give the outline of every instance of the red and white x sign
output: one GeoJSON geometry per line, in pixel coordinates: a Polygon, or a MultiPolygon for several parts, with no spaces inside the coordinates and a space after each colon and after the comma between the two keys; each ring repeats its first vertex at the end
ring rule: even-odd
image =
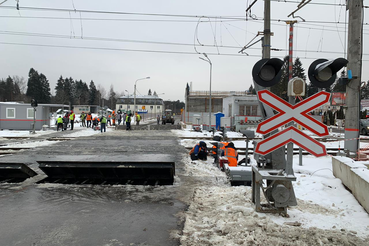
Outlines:
{"type": "Polygon", "coordinates": [[[292,142],[317,157],[326,156],[326,150],[325,146],[296,128],[291,126],[284,130],[265,139],[259,142],[256,147],[255,152],[262,155],[265,155],[287,144],[287,143],[292,142]]]}
{"type": "Polygon", "coordinates": [[[324,136],[329,134],[327,126],[307,114],[316,108],[317,108],[328,102],[330,98],[330,93],[322,91],[294,105],[292,105],[271,92],[267,90],[258,91],[258,96],[260,101],[268,105],[274,109],[279,112],[279,113],[259,124],[257,128],[256,132],[263,134],[266,134],[292,121],[293,121],[303,126],[307,129],[319,136],[324,136]]]}

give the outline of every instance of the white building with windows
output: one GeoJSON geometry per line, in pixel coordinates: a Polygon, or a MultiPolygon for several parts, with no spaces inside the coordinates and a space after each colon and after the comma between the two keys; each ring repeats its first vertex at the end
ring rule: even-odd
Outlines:
{"type": "Polygon", "coordinates": [[[155,117],[159,114],[161,116],[164,110],[164,104],[163,99],[157,96],[153,95],[136,95],[136,109],[134,109],[134,96],[132,95],[125,95],[117,99],[116,108],[117,111],[120,110],[123,112],[127,112],[128,111],[133,112],[133,111],[137,112],[141,114],[147,114],[149,118],[150,117],[155,117]]]}

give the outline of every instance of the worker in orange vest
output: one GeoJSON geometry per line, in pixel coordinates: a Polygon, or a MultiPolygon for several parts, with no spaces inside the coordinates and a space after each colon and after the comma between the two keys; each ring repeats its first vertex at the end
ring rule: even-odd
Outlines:
{"type": "Polygon", "coordinates": [[[230,142],[225,148],[222,154],[222,156],[223,156],[227,157],[228,161],[228,166],[232,166],[233,167],[237,166],[238,162],[238,154],[233,142],[230,142]]]}
{"type": "Polygon", "coordinates": [[[91,127],[91,125],[92,117],[91,112],[89,112],[86,117],[87,123],[87,128],[90,127],[91,127]]]}
{"type": "Polygon", "coordinates": [[[225,148],[228,144],[228,142],[218,142],[214,144],[213,145],[212,150],[212,154],[214,158],[214,163],[217,163],[218,159],[218,155],[222,153],[222,150],[223,152],[225,148]],[[218,148],[218,152],[217,154],[217,150],[218,148]]]}
{"type": "Polygon", "coordinates": [[[112,119],[112,123],[114,127],[115,125],[116,115],[114,110],[113,112],[112,110],[112,116],[111,114],[112,119]]]}
{"type": "Polygon", "coordinates": [[[190,154],[191,160],[199,160],[197,159],[203,160],[207,160],[207,147],[205,142],[204,141],[200,141],[199,143],[194,146],[191,150],[189,154],[190,154]]]}

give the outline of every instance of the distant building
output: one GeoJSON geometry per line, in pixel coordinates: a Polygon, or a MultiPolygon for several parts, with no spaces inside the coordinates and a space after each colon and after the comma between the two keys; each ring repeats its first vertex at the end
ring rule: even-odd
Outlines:
{"type": "Polygon", "coordinates": [[[40,131],[45,124],[49,127],[55,125],[54,118],[52,117],[54,112],[59,109],[62,108],[68,109],[70,107],[68,105],[58,104],[38,104],[35,112],[33,107],[29,104],[12,102],[0,102],[0,129],[2,130],[6,129],[13,130],[32,130],[34,121],[34,112],[35,114],[35,129],[40,131]]]}
{"type": "Polygon", "coordinates": [[[136,95],[136,109],[134,109],[134,96],[132,95],[128,95],[124,96],[121,96],[121,97],[117,99],[116,108],[116,110],[120,110],[123,112],[131,111],[131,112],[135,111],[139,113],[143,113],[153,117],[157,115],[162,115],[163,111],[165,110],[164,107],[163,99],[157,96],[151,95],[146,95],[142,96],[140,95],[136,95]]]}
{"type": "Polygon", "coordinates": [[[77,114],[81,114],[82,112],[89,113],[87,112],[95,113],[97,114],[101,108],[100,106],[96,105],[74,105],[73,108],[74,113],[77,114]]]}
{"type": "MultiPolygon", "coordinates": [[[[239,124],[245,124],[259,120],[261,117],[261,110],[256,95],[251,95],[245,91],[211,91],[211,127],[215,127],[216,122],[214,114],[220,112],[224,114],[225,116],[223,121],[227,128],[235,127],[238,131],[240,127],[235,126],[239,124]],[[246,117],[249,122],[245,122],[246,117]]],[[[209,91],[195,91],[191,90],[190,86],[187,86],[185,94],[185,110],[182,116],[182,121],[196,125],[205,125],[207,129],[209,123],[209,103],[210,95],[209,91]]]]}

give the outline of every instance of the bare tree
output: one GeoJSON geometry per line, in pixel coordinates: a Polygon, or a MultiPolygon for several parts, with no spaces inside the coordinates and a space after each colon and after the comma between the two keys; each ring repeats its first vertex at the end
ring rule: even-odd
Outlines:
{"type": "Polygon", "coordinates": [[[100,97],[103,99],[108,99],[106,98],[107,94],[105,88],[99,84],[98,83],[97,89],[100,93],[100,97]]]}

